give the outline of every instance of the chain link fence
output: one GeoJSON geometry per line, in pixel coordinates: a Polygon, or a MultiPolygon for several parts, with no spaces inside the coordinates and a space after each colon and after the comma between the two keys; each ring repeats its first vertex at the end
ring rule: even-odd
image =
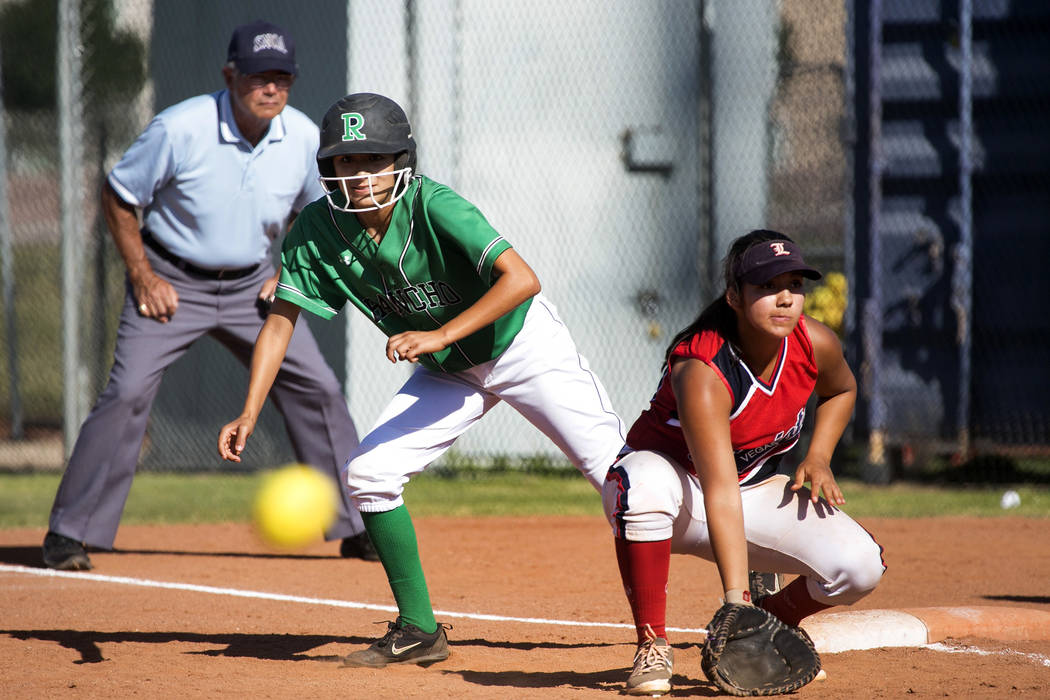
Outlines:
{"type": "MultiPolygon", "coordinates": [[[[80,424],[107,379],[123,290],[123,266],[97,209],[100,181],[155,112],[190,96],[219,89],[228,36],[235,25],[261,17],[285,26],[296,38],[301,73],[289,102],[318,121],[329,104],[348,92],[379,91],[404,104],[416,131],[421,172],[451,186],[475,203],[534,267],[627,425],[643,410],[659,376],[664,346],[718,292],[719,261],[731,239],[755,227],[782,229],[800,241],[829,282],[810,294],[809,311],[843,334],[852,359],[863,360],[851,345],[860,320],[853,294],[855,224],[852,3],[841,0],[679,0],[509,3],[478,0],[403,0],[399,2],[312,1],[308,11],[278,0],[211,2],[200,0],[0,0],[3,103],[0,200],[5,320],[0,331],[5,360],[0,370],[0,466],[61,469],[80,424]]],[[[239,412],[248,374],[218,343],[205,338],[168,371],[154,408],[141,466],[150,469],[219,469],[214,443],[219,427],[239,412]]],[[[366,430],[408,371],[383,360],[383,337],[362,318],[344,314],[331,322],[308,321],[344,385],[359,430],[366,430]]],[[[565,464],[553,445],[511,410],[502,405],[458,442],[444,463],[565,464]]],[[[293,458],[278,415],[269,407],[253,439],[245,468],[271,466],[293,458]]],[[[846,440],[863,454],[869,426],[862,414],[846,440]]]]}
{"type": "Polygon", "coordinates": [[[900,473],[921,472],[931,463],[947,457],[957,478],[1010,481],[1032,477],[1045,481],[1050,412],[1044,393],[1050,388],[1050,351],[1045,343],[1050,327],[1040,307],[1050,288],[1035,253],[1050,234],[1047,215],[1050,204],[1050,138],[1041,126],[1050,112],[1050,56],[1045,49],[1050,32],[1050,5],[986,0],[925,1],[875,0],[855,5],[856,146],[854,204],[856,210],[854,279],[859,321],[849,343],[864,389],[857,419],[868,428],[870,479],[886,481],[900,473]]]}

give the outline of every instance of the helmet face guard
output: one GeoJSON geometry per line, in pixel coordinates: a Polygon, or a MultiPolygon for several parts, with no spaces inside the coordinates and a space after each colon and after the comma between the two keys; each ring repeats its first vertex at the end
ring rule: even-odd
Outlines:
{"type": "Polygon", "coordinates": [[[354,213],[374,211],[391,206],[404,195],[412,175],[412,168],[405,167],[388,172],[350,176],[320,176],[319,178],[330,206],[334,209],[349,213],[354,213]],[[369,195],[372,205],[356,208],[352,206],[349,190],[362,180],[367,180],[369,195]],[[376,199],[375,182],[378,177],[394,177],[393,193],[387,201],[381,203],[376,199]],[[336,201],[341,194],[342,202],[336,201]]]}
{"type": "Polygon", "coordinates": [[[344,97],[330,107],[322,121],[319,146],[316,158],[321,182],[330,205],[337,210],[348,212],[372,211],[391,206],[404,194],[415,168],[416,158],[416,146],[407,117],[399,105],[385,96],[369,93],[355,93],[344,97]],[[353,154],[395,154],[395,168],[392,173],[370,174],[342,177],[335,176],[334,157],[353,154]],[[351,206],[348,190],[366,178],[372,205],[363,208],[351,206]],[[375,178],[394,175],[393,195],[386,203],[376,201],[375,178]]]}

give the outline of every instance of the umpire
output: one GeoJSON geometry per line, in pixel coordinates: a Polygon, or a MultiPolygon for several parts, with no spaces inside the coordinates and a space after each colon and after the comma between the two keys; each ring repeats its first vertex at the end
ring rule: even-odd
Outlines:
{"type": "MultiPolygon", "coordinates": [[[[125,299],[119,323],[114,362],[107,385],[83,425],[56,495],[43,548],[43,564],[54,569],[81,570],[93,568],[84,545],[111,550],[137,465],[151,407],[165,370],[204,334],[213,336],[246,365],[279,277],[271,262],[270,248],[302,207],[322,195],[316,172],[317,126],[303,113],[286,105],[297,71],[293,38],[280,27],[258,21],[235,28],[229,44],[227,62],[222,69],[227,89],[191,98],[158,113],[109,174],[100,198],[106,221],[127,269],[125,299]]],[[[299,323],[275,383],[274,401],[282,414],[298,459],[336,477],[359,441],[337,378],[325,361],[308,327],[299,323]]],[[[343,490],[339,517],[326,538],[341,539],[342,556],[377,560],[361,519],[343,490]]]]}

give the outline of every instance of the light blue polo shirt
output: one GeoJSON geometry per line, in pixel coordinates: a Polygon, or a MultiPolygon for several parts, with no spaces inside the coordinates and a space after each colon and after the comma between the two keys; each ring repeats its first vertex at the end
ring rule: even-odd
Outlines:
{"type": "Polygon", "coordinates": [[[319,141],[318,128],[306,115],[288,105],[271,123],[268,132],[254,148],[241,136],[234,119],[228,91],[189,98],[158,113],[109,174],[108,181],[121,198],[144,211],[144,227],[172,253],[197,266],[210,269],[250,266],[268,257],[272,242],[283,235],[288,216],[324,194],[317,179],[316,156],[319,141]]]}

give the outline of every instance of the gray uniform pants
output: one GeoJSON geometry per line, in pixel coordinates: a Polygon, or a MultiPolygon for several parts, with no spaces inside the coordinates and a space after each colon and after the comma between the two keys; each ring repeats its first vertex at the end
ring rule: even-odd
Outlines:
{"type": "MultiPolygon", "coordinates": [[[[181,270],[146,249],[155,272],[174,286],[179,296],[178,309],[166,325],[140,315],[128,284],[118,329],[114,362],[107,385],[82,426],[59,487],[50,516],[50,530],[95,547],[111,549],[134,476],[151,408],[165,370],[188,350],[192,343],[207,333],[219,341],[247,366],[262,322],[256,303],[258,291],[274,270],[267,262],[252,274],[236,280],[206,280],[181,270]]],[[[334,477],[342,485],[340,472],[349,454],[357,448],[358,438],[337,378],[326,362],[305,322],[298,322],[286,356],[269,395],[282,414],[297,458],[334,477]]],[[[338,518],[325,537],[337,539],[365,531],[360,515],[351,504],[344,483],[338,518]]],[[[221,426],[216,425],[213,433],[200,438],[214,444],[221,426]]]]}

